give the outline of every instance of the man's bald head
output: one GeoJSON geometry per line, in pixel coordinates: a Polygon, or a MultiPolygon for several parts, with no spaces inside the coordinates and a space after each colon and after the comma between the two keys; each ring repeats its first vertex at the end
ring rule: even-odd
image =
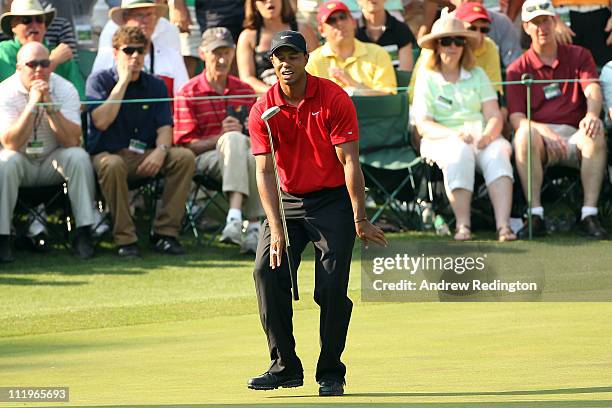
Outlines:
{"type": "Polygon", "coordinates": [[[47,59],[49,56],[49,52],[45,46],[41,43],[37,42],[31,42],[26,44],[21,47],[17,54],[17,64],[23,64],[28,61],[35,60],[47,59]]]}
{"type": "Polygon", "coordinates": [[[16,69],[25,88],[29,89],[31,82],[37,80],[42,80],[48,83],[51,73],[49,57],[49,52],[45,46],[38,42],[30,42],[21,47],[17,55],[17,62],[16,69]]]}

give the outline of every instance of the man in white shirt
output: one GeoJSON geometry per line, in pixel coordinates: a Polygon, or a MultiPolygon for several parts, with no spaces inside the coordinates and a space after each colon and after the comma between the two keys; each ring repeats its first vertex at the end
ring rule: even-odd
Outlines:
{"type": "Polygon", "coordinates": [[[108,25],[112,23],[117,26],[123,25],[140,27],[149,41],[151,45],[145,59],[145,71],[161,78],[166,82],[170,96],[174,95],[182,85],[189,80],[186,68],[180,50],[180,42],[178,29],[162,16],[166,14],[167,6],[151,0],[122,0],[121,6],[112,8],[108,13],[111,20],[101,35],[98,53],[92,68],[92,73],[104,69],[112,68],[114,64],[113,50],[110,39],[116,30],[108,25]],[[109,41],[105,40],[108,35],[109,41]]]}
{"type": "Polygon", "coordinates": [[[68,191],[77,226],[76,237],[73,248],[78,256],[84,259],[93,256],[90,227],[94,222],[92,202],[94,197],[95,183],[90,157],[81,147],[80,99],[76,89],[70,82],[51,72],[48,50],[39,42],[30,42],[22,47],[17,54],[17,72],[0,84],[0,141],[3,147],[0,153],[0,262],[9,262],[13,260],[9,241],[13,212],[16,205],[19,187],[52,185],[63,181],[63,175],[53,167],[61,168],[68,181],[68,191]]]}

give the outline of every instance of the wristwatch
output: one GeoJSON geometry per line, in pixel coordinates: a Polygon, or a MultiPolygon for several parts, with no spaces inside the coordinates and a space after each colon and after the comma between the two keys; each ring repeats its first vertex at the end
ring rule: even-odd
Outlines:
{"type": "Polygon", "coordinates": [[[158,148],[164,152],[167,152],[169,150],[169,146],[166,144],[161,144],[156,147],[158,148]]]}

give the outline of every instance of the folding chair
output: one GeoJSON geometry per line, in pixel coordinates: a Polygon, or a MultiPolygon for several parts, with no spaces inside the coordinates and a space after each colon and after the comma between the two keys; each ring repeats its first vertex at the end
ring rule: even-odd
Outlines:
{"type": "MultiPolygon", "coordinates": [[[[130,205],[133,205],[139,197],[143,197],[148,211],[148,229],[149,237],[154,234],[154,222],[156,215],[157,201],[161,196],[163,189],[162,176],[158,175],[151,178],[144,178],[128,180],[128,190],[135,193],[131,200],[130,205]]],[[[105,222],[109,223],[112,229],[112,214],[108,211],[105,216],[96,224],[92,226],[92,232],[105,222]]],[[[100,198],[98,201],[99,211],[103,210],[104,206],[103,196],[101,192],[100,187],[96,179],[96,195],[100,198]]],[[[98,243],[102,237],[97,237],[98,243]]]]}
{"type": "Polygon", "coordinates": [[[415,209],[414,205],[402,204],[414,201],[416,188],[415,177],[420,176],[421,168],[421,159],[416,153],[410,144],[408,101],[408,95],[404,91],[396,95],[372,96],[359,96],[353,97],[359,123],[360,135],[360,160],[367,186],[378,201],[382,203],[372,217],[373,222],[377,220],[385,210],[389,209],[395,216],[400,226],[404,228],[414,227],[414,222],[410,219],[415,209]]]}
{"type": "Polygon", "coordinates": [[[22,227],[27,228],[28,221],[28,217],[21,219],[20,214],[25,214],[30,216],[32,220],[36,220],[44,226],[50,238],[59,243],[66,248],[70,248],[70,233],[72,230],[72,222],[70,201],[68,195],[68,187],[66,181],[54,185],[25,187],[19,187],[17,203],[14,213],[14,218],[18,221],[23,221],[22,227]],[[49,216],[55,211],[59,211],[60,215],[59,220],[59,225],[53,223],[49,221],[49,216]],[[37,208],[40,204],[44,204],[45,211],[41,211],[37,208]]]}
{"type": "MultiPolygon", "coordinates": [[[[196,174],[193,178],[194,186],[186,204],[185,218],[183,224],[183,231],[190,229],[196,239],[196,244],[201,245],[201,235],[197,227],[198,222],[206,213],[211,208],[215,208],[224,214],[228,210],[219,203],[219,199],[226,203],[228,203],[222,190],[222,183],[206,174],[196,174]]],[[[220,224],[220,226],[214,230],[210,239],[208,245],[212,244],[217,234],[221,232],[224,224],[220,224]]]]}

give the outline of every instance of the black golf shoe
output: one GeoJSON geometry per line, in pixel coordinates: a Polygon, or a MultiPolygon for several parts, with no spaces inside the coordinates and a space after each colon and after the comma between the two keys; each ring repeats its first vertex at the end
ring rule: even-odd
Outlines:
{"type": "Polygon", "coordinates": [[[285,376],[280,376],[267,372],[259,376],[251,378],[247,383],[248,388],[256,390],[269,390],[276,389],[280,387],[285,388],[289,388],[298,387],[303,385],[303,373],[285,376]]]}
{"type": "Polygon", "coordinates": [[[323,380],[319,382],[320,387],[319,388],[319,396],[342,396],[344,393],[344,386],[345,382],[336,380],[323,380]]]}

